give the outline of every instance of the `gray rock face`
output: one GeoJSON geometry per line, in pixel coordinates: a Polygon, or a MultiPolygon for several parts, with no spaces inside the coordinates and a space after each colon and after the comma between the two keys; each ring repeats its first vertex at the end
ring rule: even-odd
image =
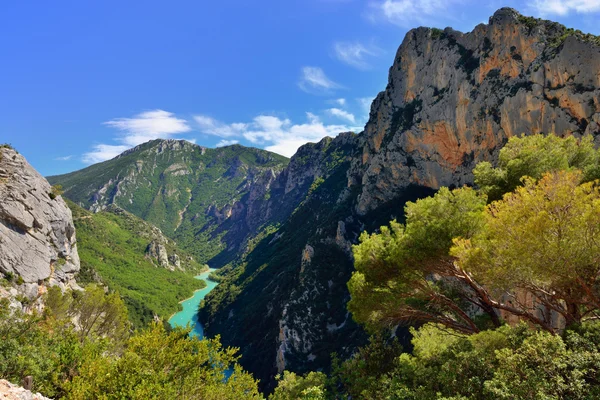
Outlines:
{"type": "Polygon", "coordinates": [[[156,259],[159,265],[164,268],[169,268],[169,260],[168,256],[167,251],[164,245],[156,241],[152,241],[147,247],[146,254],[150,257],[156,259]]]}
{"type": "Polygon", "coordinates": [[[363,185],[357,209],[361,215],[394,198],[409,185],[414,184],[435,188],[472,183],[472,169],[478,161],[495,159],[498,150],[510,136],[537,133],[600,135],[600,39],[577,34],[567,36],[566,28],[556,23],[521,16],[514,10],[506,8],[498,11],[491,17],[488,25],[480,24],[471,32],[464,34],[448,28],[444,31],[422,28],[409,31],[398,51],[391,69],[387,88],[376,97],[371,108],[370,119],[365,128],[362,157],[355,160],[348,183],[363,185]]]}
{"type": "Polygon", "coordinates": [[[175,252],[169,255],[166,246],[160,241],[167,241],[163,237],[162,240],[160,239],[153,240],[148,246],[146,250],[146,255],[156,261],[160,267],[168,269],[172,271],[176,269],[182,270],[181,262],[179,257],[175,252]]]}
{"type": "Polygon", "coordinates": [[[27,296],[37,296],[38,286],[46,283],[66,285],[73,283],[73,276],[81,268],[77,251],[76,239],[71,212],[60,196],[54,196],[51,185],[19,154],[11,148],[0,148],[0,274],[11,274],[21,277],[26,287],[27,296]]]}

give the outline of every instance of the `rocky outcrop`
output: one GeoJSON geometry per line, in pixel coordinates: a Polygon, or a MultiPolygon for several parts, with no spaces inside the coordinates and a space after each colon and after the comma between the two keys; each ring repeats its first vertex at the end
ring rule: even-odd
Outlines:
{"type": "Polygon", "coordinates": [[[80,268],[75,231],[70,210],[62,199],[59,193],[26,161],[24,157],[11,148],[1,147],[0,155],[0,273],[5,279],[18,283],[19,292],[32,300],[42,293],[46,285],[75,286],[74,275],[80,268]]]}
{"type": "Polygon", "coordinates": [[[177,269],[181,270],[182,268],[181,262],[179,257],[176,253],[168,254],[168,250],[164,243],[166,239],[162,240],[158,239],[153,241],[146,247],[146,256],[157,262],[160,267],[168,269],[174,271],[177,269]]]}
{"type": "Polygon", "coordinates": [[[600,135],[600,39],[572,31],[556,23],[522,16],[512,9],[502,8],[494,14],[487,25],[481,23],[471,32],[465,34],[448,28],[444,30],[420,28],[409,31],[396,55],[386,90],[380,93],[373,102],[369,121],[365,128],[362,156],[355,160],[349,179],[349,185],[358,184],[362,187],[357,209],[361,215],[392,199],[413,183],[434,188],[472,183],[472,169],[479,160],[495,160],[498,150],[510,136],[536,133],[577,134],[600,135]]]}
{"type": "Polygon", "coordinates": [[[43,396],[39,393],[33,393],[30,391],[16,385],[14,385],[9,382],[5,380],[0,380],[0,399],[3,400],[52,400],[43,396]]]}

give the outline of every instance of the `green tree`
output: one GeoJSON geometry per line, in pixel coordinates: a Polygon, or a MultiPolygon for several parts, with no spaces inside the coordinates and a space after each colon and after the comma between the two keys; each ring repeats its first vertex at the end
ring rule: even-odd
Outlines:
{"type": "Polygon", "coordinates": [[[283,376],[277,375],[277,386],[273,394],[269,395],[269,400],[325,400],[327,392],[326,389],[327,376],[320,372],[310,372],[303,376],[299,376],[292,372],[284,371],[283,376]]]}
{"type": "Polygon", "coordinates": [[[487,303],[478,300],[472,288],[473,284],[463,270],[457,267],[449,253],[454,237],[471,237],[481,229],[486,198],[469,187],[452,190],[441,188],[435,196],[406,204],[406,226],[392,220],[390,227],[382,227],[380,233],[370,235],[362,233],[359,245],[353,247],[356,270],[348,284],[351,296],[348,308],[353,314],[354,319],[363,324],[372,331],[392,327],[400,323],[416,323],[433,322],[440,323],[462,332],[471,333],[480,331],[480,323],[463,310],[474,303],[485,311],[497,326],[499,321],[495,312],[487,303]],[[458,281],[468,283],[464,287],[458,281]]]}
{"type": "Polygon", "coordinates": [[[595,149],[592,136],[586,136],[581,139],[577,139],[571,136],[563,139],[551,134],[547,135],[537,134],[523,137],[512,137],[499,153],[498,166],[494,168],[489,162],[481,162],[474,168],[475,183],[480,187],[482,192],[488,195],[490,201],[501,199],[502,195],[512,191],[522,184],[521,179],[525,176],[538,179],[548,172],[578,169],[583,171],[582,180],[589,181],[600,178],[599,157],[598,151],[595,149]]]}
{"type": "MultiPolygon", "coordinates": [[[[349,394],[353,398],[370,399],[451,400],[478,400],[501,399],[525,400],[534,399],[557,399],[578,400],[599,398],[600,390],[598,383],[600,368],[600,354],[597,349],[600,344],[600,323],[585,323],[576,330],[567,330],[562,336],[534,330],[524,324],[511,327],[506,325],[494,330],[488,330],[472,335],[460,335],[440,325],[427,324],[418,329],[413,329],[412,343],[415,349],[412,354],[405,353],[397,356],[391,368],[380,369],[374,362],[371,369],[361,371],[374,382],[367,388],[363,388],[361,381],[345,380],[333,388],[342,389],[335,392],[336,398],[346,398],[349,394]]],[[[350,368],[355,364],[352,359],[345,362],[343,368],[350,368]]]]}
{"type": "Polygon", "coordinates": [[[122,356],[117,358],[97,357],[85,361],[78,374],[69,386],[69,399],[213,399],[260,399],[256,382],[248,373],[243,372],[237,363],[237,349],[228,348],[223,349],[218,339],[201,340],[189,337],[189,330],[179,328],[167,333],[162,325],[154,322],[150,328],[130,338],[122,356]],[[233,366],[233,372],[229,378],[225,379],[225,371],[233,366]]]}
{"type": "Polygon", "coordinates": [[[491,204],[484,214],[485,221],[484,228],[471,239],[458,239],[451,253],[457,257],[459,266],[464,269],[498,298],[504,298],[496,304],[499,309],[526,319],[553,332],[556,327],[552,320],[555,313],[561,315],[568,324],[577,324],[586,318],[597,318],[600,307],[600,242],[600,190],[594,182],[579,184],[582,174],[577,171],[548,173],[538,183],[528,177],[524,182],[524,186],[505,196],[503,200],[491,204]],[[544,305],[544,313],[535,310],[536,305],[544,305]]]}
{"type": "Polygon", "coordinates": [[[73,292],[75,296],[71,309],[71,314],[77,317],[79,337],[82,342],[91,336],[110,337],[115,344],[124,341],[130,330],[127,309],[124,304],[118,293],[105,294],[104,289],[94,284],[87,286],[83,293],[73,292]]]}

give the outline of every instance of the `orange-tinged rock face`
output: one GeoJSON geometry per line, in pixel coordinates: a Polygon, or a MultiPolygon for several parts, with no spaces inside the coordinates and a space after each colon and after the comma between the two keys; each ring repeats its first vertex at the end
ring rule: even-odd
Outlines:
{"type": "Polygon", "coordinates": [[[355,163],[352,174],[363,173],[362,179],[356,177],[351,181],[363,183],[358,210],[366,211],[399,195],[408,185],[415,184],[436,188],[442,185],[459,185],[472,183],[472,168],[481,160],[493,161],[501,145],[510,137],[515,135],[553,132],[560,135],[589,133],[599,135],[600,47],[573,37],[564,38],[565,28],[547,21],[522,19],[514,10],[504,9],[495,14],[488,25],[480,25],[467,35],[448,29],[441,34],[421,27],[409,32],[399,50],[395,65],[390,69],[390,81],[385,92],[379,95],[375,117],[370,119],[365,129],[366,139],[359,165],[355,163]]]}

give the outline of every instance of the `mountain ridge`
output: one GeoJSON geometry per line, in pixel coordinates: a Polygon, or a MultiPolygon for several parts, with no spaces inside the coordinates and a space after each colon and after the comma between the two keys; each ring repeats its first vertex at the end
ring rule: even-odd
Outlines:
{"type": "Polygon", "coordinates": [[[220,239],[227,233],[219,229],[221,215],[229,215],[236,210],[225,207],[247,195],[252,183],[259,181],[266,185],[287,163],[287,158],[263,150],[236,145],[213,149],[199,146],[183,140],[166,140],[158,139],[137,146],[110,160],[68,174],[48,177],[50,182],[63,185],[66,196],[78,204],[95,212],[114,204],[160,228],[165,235],[177,241],[181,248],[192,252],[199,262],[206,263],[222,252],[233,252],[247,240],[246,232],[229,236],[225,242],[220,239]]]}

